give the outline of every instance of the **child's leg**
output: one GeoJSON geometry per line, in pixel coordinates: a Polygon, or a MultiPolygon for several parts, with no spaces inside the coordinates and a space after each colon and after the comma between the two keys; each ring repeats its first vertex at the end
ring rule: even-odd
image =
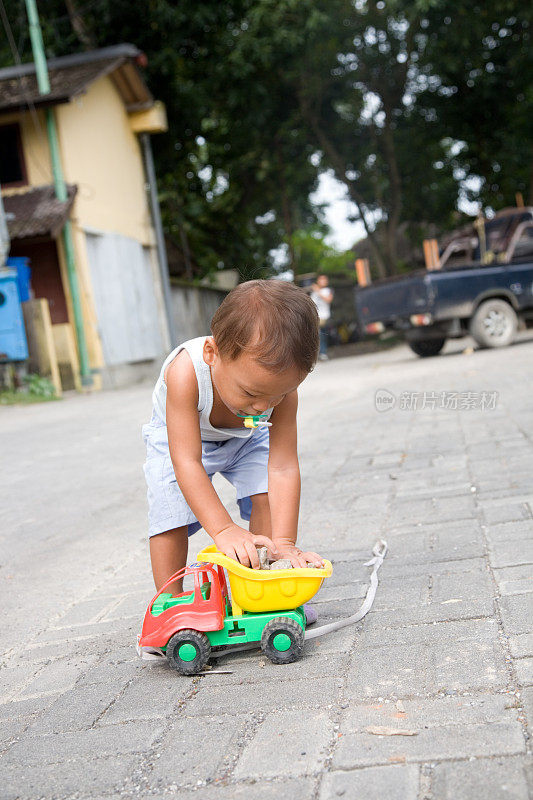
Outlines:
{"type": "Polygon", "coordinates": [[[272,539],[271,518],[268,496],[267,492],[251,496],[252,508],[249,526],[249,529],[253,534],[266,536],[272,539]]]}
{"type": "MultiPolygon", "coordinates": [[[[155,585],[158,591],[168,578],[186,565],[188,549],[188,526],[183,526],[150,537],[150,556],[155,585]]],[[[175,595],[183,591],[183,581],[177,581],[168,586],[168,591],[175,595]]]]}

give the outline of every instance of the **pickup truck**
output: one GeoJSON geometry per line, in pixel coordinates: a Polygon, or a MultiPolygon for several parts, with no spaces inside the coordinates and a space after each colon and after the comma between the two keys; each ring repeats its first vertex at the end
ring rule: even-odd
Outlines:
{"type": "Polygon", "coordinates": [[[533,207],[502,210],[489,220],[484,220],[453,238],[440,256],[438,268],[430,270],[417,270],[406,275],[387,278],[356,289],[356,307],[360,326],[366,334],[377,334],[390,330],[403,333],[411,349],[421,358],[439,354],[448,338],[459,338],[470,334],[480,347],[499,347],[509,345],[514,339],[519,326],[528,327],[533,324],[533,207]]]}

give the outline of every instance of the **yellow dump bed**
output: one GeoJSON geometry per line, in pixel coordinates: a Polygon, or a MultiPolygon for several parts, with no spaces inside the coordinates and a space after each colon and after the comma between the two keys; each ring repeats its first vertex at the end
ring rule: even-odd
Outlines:
{"type": "Polygon", "coordinates": [[[203,549],[197,556],[197,562],[218,564],[225,568],[228,574],[232,598],[233,615],[238,615],[244,611],[256,613],[289,610],[296,608],[308,601],[318,592],[325,578],[332,574],[332,563],[325,559],[323,568],[302,568],[279,570],[257,570],[247,567],[219,552],[214,544],[203,549]]]}

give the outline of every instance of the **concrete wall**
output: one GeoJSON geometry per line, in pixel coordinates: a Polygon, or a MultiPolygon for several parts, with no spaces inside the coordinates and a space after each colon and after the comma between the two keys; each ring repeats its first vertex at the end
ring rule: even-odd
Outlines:
{"type": "Polygon", "coordinates": [[[155,244],[146,192],[141,148],[137,136],[132,130],[130,120],[122,99],[109,77],[104,77],[92,84],[86,93],[70,103],[58,106],[56,111],[63,168],[66,182],[77,183],[79,188],[74,207],[73,216],[79,225],[119,234],[136,239],[144,245],[155,244]]]}
{"type": "Polygon", "coordinates": [[[227,294],[226,291],[172,282],[171,288],[174,317],[177,339],[176,345],[195,337],[209,334],[211,318],[227,294]]]}

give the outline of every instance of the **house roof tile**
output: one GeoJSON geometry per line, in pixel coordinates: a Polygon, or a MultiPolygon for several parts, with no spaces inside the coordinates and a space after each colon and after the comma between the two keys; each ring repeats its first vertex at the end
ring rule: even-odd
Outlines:
{"type": "Polygon", "coordinates": [[[153,105],[153,99],[134,61],[143,54],[134,45],[125,44],[47,60],[50,84],[50,94],[40,95],[38,87],[34,63],[29,63],[0,69],[0,114],[27,107],[32,104],[34,107],[64,103],[85,92],[94,81],[108,74],[114,79],[116,87],[122,96],[128,110],[134,110],[153,105]]]}
{"type": "Polygon", "coordinates": [[[2,197],[6,215],[9,234],[12,240],[46,236],[55,237],[61,228],[68,216],[76,195],[77,187],[73,185],[67,185],[68,199],[64,202],[57,200],[53,185],[46,185],[2,197]]]}

